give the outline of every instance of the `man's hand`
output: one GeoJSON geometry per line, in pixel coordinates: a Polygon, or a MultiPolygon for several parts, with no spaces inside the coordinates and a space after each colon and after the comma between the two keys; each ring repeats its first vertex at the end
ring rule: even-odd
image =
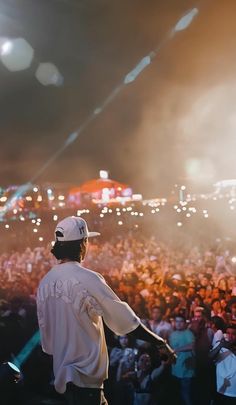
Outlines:
{"type": "Polygon", "coordinates": [[[157,348],[162,359],[170,364],[172,364],[176,363],[177,357],[177,356],[173,349],[165,342],[163,342],[165,343],[157,348]]]}
{"type": "Polygon", "coordinates": [[[175,363],[177,358],[176,354],[174,351],[167,343],[163,338],[154,333],[150,330],[143,324],[141,323],[137,328],[128,334],[129,335],[133,337],[135,339],[139,339],[147,342],[155,346],[159,353],[163,348],[163,360],[165,360],[169,359],[170,363],[175,363]]]}

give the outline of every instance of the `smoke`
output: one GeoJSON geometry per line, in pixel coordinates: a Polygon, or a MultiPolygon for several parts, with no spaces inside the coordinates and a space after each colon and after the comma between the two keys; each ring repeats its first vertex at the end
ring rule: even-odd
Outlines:
{"type": "MultiPolygon", "coordinates": [[[[234,51],[235,25],[234,18],[236,5],[233,0],[227,2],[227,6],[219,1],[206,1],[196,20],[187,30],[180,33],[163,49],[158,57],[135,82],[113,101],[111,105],[59,159],[40,177],[42,181],[59,181],[79,183],[91,177],[96,177],[100,168],[109,169],[112,177],[130,184],[134,190],[148,196],[163,195],[168,193],[172,185],[178,181],[196,184],[200,188],[222,177],[234,177],[234,137],[235,119],[234,115],[235,59],[234,51]]],[[[25,28],[34,40],[36,53],[40,51],[42,61],[49,53],[65,78],[65,88],[58,90],[42,89],[32,81],[32,76],[7,76],[4,82],[4,96],[1,100],[1,126],[3,137],[1,156],[3,165],[2,182],[26,182],[32,177],[64,141],[125,76],[140,59],[154,49],[183,13],[196,5],[194,1],[177,1],[158,2],[140,0],[132,4],[126,1],[110,2],[103,0],[93,5],[89,2],[78,8],[68,7],[64,1],[56,9],[56,0],[48,12],[48,20],[44,20],[43,30],[39,28],[47,8],[46,1],[33,27],[30,17],[32,10],[27,11],[26,18],[20,13],[20,19],[25,18],[25,28]],[[62,16],[61,7],[69,13],[62,16]],[[28,89],[24,92],[22,86],[28,89]]]]}
{"type": "Polygon", "coordinates": [[[235,10],[236,6],[235,2],[228,2],[227,7],[221,2],[210,3],[198,17],[198,21],[185,32],[171,42],[163,51],[153,67],[149,70],[149,76],[144,86],[144,78],[140,81],[137,92],[144,95],[141,111],[141,122],[133,137],[136,151],[136,158],[140,165],[139,188],[149,196],[164,194],[169,192],[173,184],[181,182],[193,189],[202,190],[207,187],[212,191],[212,186],[215,181],[222,179],[235,177],[235,132],[236,128],[235,107],[235,81],[234,72],[236,63],[233,40],[236,30],[232,14],[235,10]]]}

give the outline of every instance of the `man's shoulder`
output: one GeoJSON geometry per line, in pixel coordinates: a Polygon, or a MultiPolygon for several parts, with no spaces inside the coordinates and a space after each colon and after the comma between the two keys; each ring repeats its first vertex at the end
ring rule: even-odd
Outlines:
{"type": "Polygon", "coordinates": [[[52,268],[42,279],[39,284],[37,292],[37,297],[48,295],[51,290],[54,295],[54,290],[59,291],[71,289],[75,287],[84,290],[92,292],[96,291],[100,291],[106,283],[102,275],[94,271],[84,267],[80,265],[80,263],[67,262],[67,263],[57,265],[52,268]]]}
{"type": "Polygon", "coordinates": [[[58,265],[54,265],[42,278],[39,283],[39,286],[44,284],[48,282],[51,278],[55,277],[56,273],[58,269],[57,270],[58,265]]]}
{"type": "Polygon", "coordinates": [[[103,282],[105,281],[103,276],[99,273],[93,270],[89,269],[86,267],[84,267],[80,265],[81,266],[79,266],[82,273],[83,273],[84,277],[89,278],[94,281],[98,280],[99,281],[103,281],[103,282]]]}

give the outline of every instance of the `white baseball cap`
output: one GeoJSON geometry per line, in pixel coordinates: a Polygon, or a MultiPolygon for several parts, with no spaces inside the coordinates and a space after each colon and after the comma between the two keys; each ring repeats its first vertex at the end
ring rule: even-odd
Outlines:
{"type": "Polygon", "coordinates": [[[90,232],[88,231],[88,227],[86,222],[83,218],[79,217],[71,216],[67,217],[58,223],[55,230],[55,234],[56,240],[61,241],[71,241],[80,240],[84,238],[95,236],[99,236],[101,234],[97,232],[90,232]]]}
{"type": "Polygon", "coordinates": [[[182,278],[180,274],[174,274],[172,277],[172,279],[180,281],[182,280],[182,278]]]}

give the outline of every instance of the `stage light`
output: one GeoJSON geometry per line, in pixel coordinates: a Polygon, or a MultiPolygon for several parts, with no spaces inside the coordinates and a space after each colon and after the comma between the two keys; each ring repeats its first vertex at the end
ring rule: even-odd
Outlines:
{"type": "Polygon", "coordinates": [[[18,367],[12,363],[10,362],[6,362],[0,365],[0,387],[3,387],[1,388],[6,389],[8,385],[9,387],[14,384],[18,382],[20,382],[19,381],[21,377],[21,373],[18,367]]]}
{"type": "Polygon", "coordinates": [[[100,170],[99,173],[101,179],[108,179],[108,171],[104,170],[100,170]]]}
{"type": "Polygon", "coordinates": [[[22,376],[19,368],[14,364],[10,362],[6,362],[0,365],[0,393],[1,391],[0,399],[0,403],[7,405],[21,403],[22,395],[22,386],[20,383],[22,380],[22,376]]]}

